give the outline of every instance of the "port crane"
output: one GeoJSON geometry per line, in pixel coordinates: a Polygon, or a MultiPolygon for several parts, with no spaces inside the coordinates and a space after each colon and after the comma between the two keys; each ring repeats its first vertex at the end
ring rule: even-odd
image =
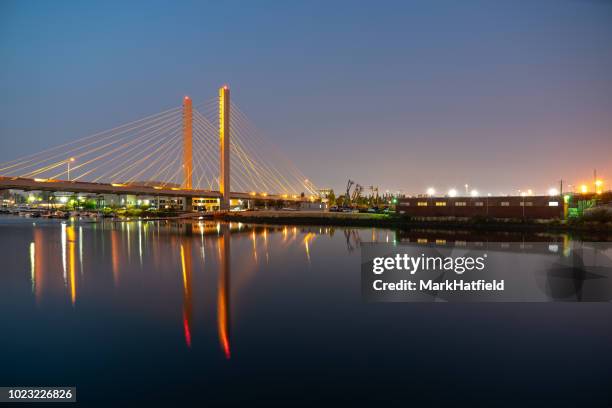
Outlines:
{"type": "Polygon", "coordinates": [[[351,187],[355,184],[355,182],[349,179],[347,183],[345,198],[343,204],[344,207],[348,207],[350,206],[351,196],[350,191],[351,187]]]}
{"type": "MultiPolygon", "coordinates": [[[[344,197],[343,207],[346,208],[351,207],[358,204],[358,201],[362,194],[364,190],[363,186],[350,179],[349,179],[347,183],[345,196],[344,197]],[[354,185],[354,188],[351,193],[351,189],[354,185]]],[[[373,191],[376,191],[376,195],[378,195],[378,187],[371,186],[367,187],[373,191]]]]}
{"type": "Polygon", "coordinates": [[[369,189],[371,193],[371,197],[374,201],[374,205],[378,206],[379,198],[378,193],[379,189],[378,186],[375,186],[371,185],[367,188],[369,189]]]}
{"type": "Polygon", "coordinates": [[[353,191],[352,197],[351,198],[351,202],[355,203],[357,199],[359,199],[363,190],[363,187],[359,184],[355,184],[355,188],[353,191]]]}

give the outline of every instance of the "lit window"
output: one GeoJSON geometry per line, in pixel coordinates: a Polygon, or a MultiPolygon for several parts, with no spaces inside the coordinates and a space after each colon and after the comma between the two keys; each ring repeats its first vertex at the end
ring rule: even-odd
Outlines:
{"type": "Polygon", "coordinates": [[[522,202],[521,201],[520,206],[533,206],[533,202],[522,202]]]}
{"type": "Polygon", "coordinates": [[[475,202],[474,205],[477,206],[483,206],[484,203],[482,202],[475,202]]]}
{"type": "Polygon", "coordinates": [[[466,206],[466,202],[455,202],[455,206],[466,206]]]}
{"type": "Polygon", "coordinates": [[[503,206],[509,206],[510,204],[509,202],[505,201],[503,202],[501,202],[500,205],[503,206]]]}
{"type": "Polygon", "coordinates": [[[417,206],[426,206],[428,205],[427,202],[419,202],[418,201],[417,206]]]}
{"type": "Polygon", "coordinates": [[[556,201],[551,201],[548,203],[549,204],[547,205],[552,207],[553,206],[555,207],[559,205],[560,204],[556,201]]]}
{"type": "Polygon", "coordinates": [[[436,202],[436,204],[434,205],[439,206],[446,206],[446,202],[436,202]]]}

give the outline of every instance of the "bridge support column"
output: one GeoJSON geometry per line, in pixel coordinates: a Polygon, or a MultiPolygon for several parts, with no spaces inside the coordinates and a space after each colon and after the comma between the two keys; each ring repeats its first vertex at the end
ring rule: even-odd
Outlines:
{"type": "Polygon", "coordinates": [[[220,159],[220,175],[219,182],[220,192],[222,196],[220,202],[220,210],[228,210],[230,203],[230,91],[228,86],[224,86],[219,89],[219,125],[220,159]]]}
{"type": "Polygon", "coordinates": [[[192,212],[193,210],[193,201],[192,197],[183,197],[183,210],[187,212],[192,212]]]}
{"type": "Polygon", "coordinates": [[[183,102],[183,176],[183,188],[192,189],[193,160],[192,155],[192,124],[193,120],[192,107],[192,100],[187,96],[185,96],[183,102]]]}

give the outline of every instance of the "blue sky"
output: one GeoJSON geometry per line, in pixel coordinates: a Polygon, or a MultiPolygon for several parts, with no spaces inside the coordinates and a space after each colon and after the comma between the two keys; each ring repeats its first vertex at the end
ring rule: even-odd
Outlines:
{"type": "Polygon", "coordinates": [[[180,104],[183,95],[191,95],[196,103],[213,97],[219,85],[229,83],[234,100],[262,132],[318,185],[342,190],[348,178],[387,189],[420,192],[431,185],[443,190],[468,183],[485,193],[531,188],[543,192],[562,178],[569,184],[591,179],[593,168],[609,181],[612,173],[612,2],[567,0],[505,1],[303,1],[199,2],[149,1],[145,2],[11,1],[0,1],[0,162],[121,124],[180,104]]]}

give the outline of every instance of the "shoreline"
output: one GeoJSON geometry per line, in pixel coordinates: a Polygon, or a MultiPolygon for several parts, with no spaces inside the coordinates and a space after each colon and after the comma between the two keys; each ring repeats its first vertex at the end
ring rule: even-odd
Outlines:
{"type": "Polygon", "coordinates": [[[369,228],[374,227],[404,230],[417,229],[436,229],[501,232],[550,233],[593,234],[606,234],[612,240],[612,223],[562,223],[558,221],[543,222],[533,221],[521,222],[517,220],[453,219],[431,219],[427,220],[419,219],[412,219],[391,214],[355,213],[267,211],[249,211],[245,212],[228,212],[211,214],[199,213],[181,213],[170,216],[155,215],[150,217],[134,216],[83,218],[92,223],[103,221],[117,222],[146,221],[165,221],[188,222],[196,220],[217,220],[257,224],[328,226],[369,228]]]}
{"type": "Polygon", "coordinates": [[[284,225],[288,224],[357,227],[374,227],[404,229],[421,228],[461,229],[489,231],[530,232],[556,232],[561,233],[565,232],[580,233],[612,233],[612,224],[591,223],[575,224],[559,223],[558,221],[546,222],[529,221],[525,222],[490,220],[475,220],[465,219],[443,220],[415,220],[393,215],[360,213],[332,213],[304,212],[296,213],[288,212],[256,211],[258,212],[216,214],[213,218],[227,221],[249,223],[277,224],[284,225]]]}

